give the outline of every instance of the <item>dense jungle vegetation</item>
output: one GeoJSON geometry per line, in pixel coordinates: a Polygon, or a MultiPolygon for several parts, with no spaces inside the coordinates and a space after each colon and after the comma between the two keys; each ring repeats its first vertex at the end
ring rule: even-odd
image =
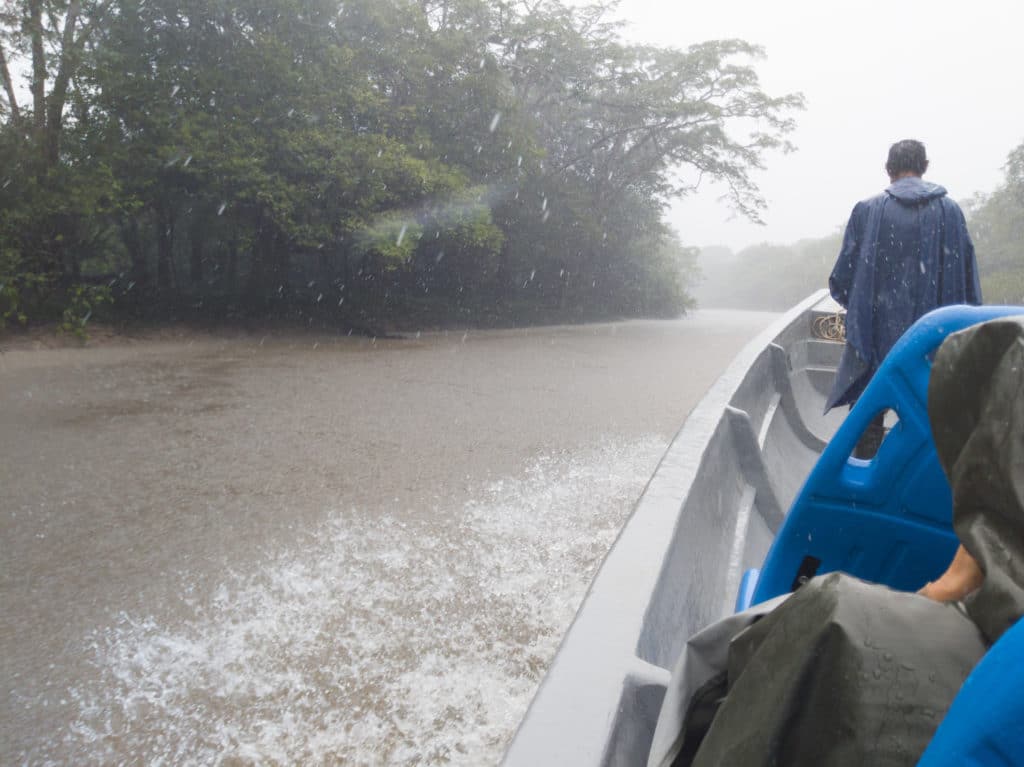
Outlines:
{"type": "Polygon", "coordinates": [[[0,15],[0,317],[10,324],[56,319],[75,329],[98,313],[124,318],[289,317],[346,327],[460,321],[474,323],[678,314],[686,308],[696,250],[684,246],[662,220],[667,201],[693,189],[679,179],[679,167],[725,183],[735,209],[756,219],[764,204],[749,173],[762,166],[767,150],[786,150],[799,95],[765,95],[753,66],[762,51],[740,40],[710,42],[679,50],[625,43],[605,4],[577,7],[546,0],[5,0],[0,15]]]}
{"type": "MultiPolygon", "coordinates": [[[[781,310],[792,306],[811,292],[825,287],[841,245],[843,228],[840,224],[834,234],[824,238],[803,240],[791,245],[760,244],[746,248],[737,253],[721,247],[703,248],[697,261],[704,276],[694,291],[702,306],[781,310]]],[[[986,303],[1024,304],[1024,143],[1010,153],[1004,171],[1004,181],[994,192],[964,201],[963,206],[975,246],[982,285],[982,293],[986,303]]]]}

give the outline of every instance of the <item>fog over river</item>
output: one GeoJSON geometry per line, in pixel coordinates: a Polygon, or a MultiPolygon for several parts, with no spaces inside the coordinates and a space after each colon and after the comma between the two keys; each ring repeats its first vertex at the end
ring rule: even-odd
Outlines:
{"type": "Polygon", "coordinates": [[[684,417],[734,356],[774,315],[701,310],[682,320],[412,336],[398,340],[272,335],[127,342],[97,348],[5,352],[0,361],[0,764],[492,764],[498,761],[604,554],[684,417]]]}

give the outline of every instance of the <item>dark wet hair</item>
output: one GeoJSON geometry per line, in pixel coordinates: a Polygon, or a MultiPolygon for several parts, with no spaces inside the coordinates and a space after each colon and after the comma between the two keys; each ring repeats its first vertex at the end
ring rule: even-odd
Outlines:
{"type": "Polygon", "coordinates": [[[924,144],[916,140],[908,139],[897,142],[890,147],[886,165],[886,169],[890,176],[897,176],[906,172],[910,172],[918,176],[923,175],[927,169],[928,163],[924,144]]]}

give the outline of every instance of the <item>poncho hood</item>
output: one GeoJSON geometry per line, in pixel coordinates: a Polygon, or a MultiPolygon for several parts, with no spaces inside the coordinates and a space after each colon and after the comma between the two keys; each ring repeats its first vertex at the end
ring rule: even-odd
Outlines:
{"type": "Polygon", "coordinates": [[[919,177],[907,177],[894,182],[885,190],[887,194],[904,204],[917,205],[946,195],[947,191],[943,186],[925,181],[919,177]]]}

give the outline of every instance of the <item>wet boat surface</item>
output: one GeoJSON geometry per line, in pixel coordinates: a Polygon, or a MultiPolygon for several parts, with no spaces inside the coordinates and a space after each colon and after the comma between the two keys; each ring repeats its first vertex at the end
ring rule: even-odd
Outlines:
{"type": "Polygon", "coordinates": [[[841,412],[821,415],[843,345],[828,329],[838,307],[821,290],[788,312],[746,346],[687,419],[668,449],[593,582],[506,755],[506,766],[645,764],[671,668],[690,634],[733,611],[743,572],[761,564],[800,486],[845,415],[841,412]]]}

